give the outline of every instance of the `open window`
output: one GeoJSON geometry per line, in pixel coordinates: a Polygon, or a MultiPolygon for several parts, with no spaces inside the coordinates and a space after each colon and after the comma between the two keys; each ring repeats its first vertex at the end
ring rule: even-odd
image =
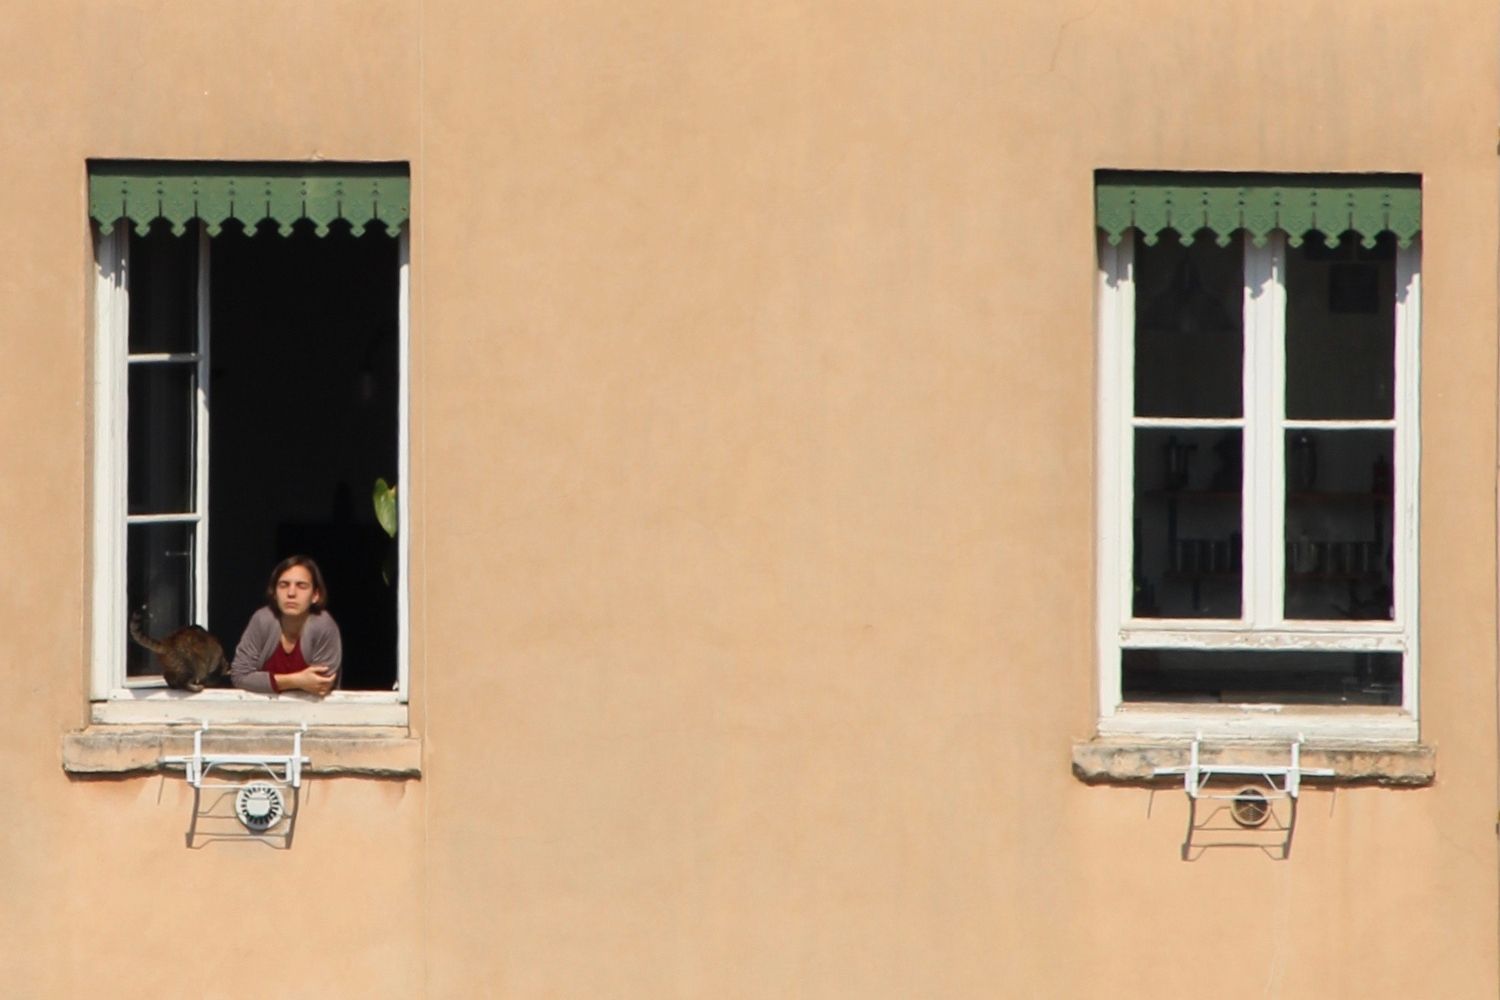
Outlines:
{"type": "Polygon", "coordinates": [[[378,522],[372,501],[376,481],[406,482],[408,175],[404,165],[99,162],[90,165],[90,203],[95,239],[93,702],[95,721],[278,720],[404,723],[407,694],[405,504],[393,538],[378,522]],[[187,624],[202,624],[218,637],[229,656],[252,612],[263,603],[267,572],[279,559],[298,551],[320,562],[345,645],[341,688],[322,701],[217,688],[192,695],[166,688],[152,656],[129,640],[129,615],[141,610],[146,631],[159,636],[187,624]]]}
{"type": "Polygon", "coordinates": [[[1131,732],[1363,735],[1408,739],[1417,736],[1418,345],[1420,312],[1420,189],[1416,177],[1108,174],[1096,178],[1100,258],[1100,731],[1131,732]]]}

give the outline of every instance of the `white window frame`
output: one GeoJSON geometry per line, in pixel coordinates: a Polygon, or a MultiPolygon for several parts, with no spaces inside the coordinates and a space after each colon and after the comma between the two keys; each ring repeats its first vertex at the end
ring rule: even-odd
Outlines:
{"type": "Polygon", "coordinates": [[[1395,401],[1393,420],[1305,421],[1285,420],[1285,235],[1275,231],[1261,248],[1244,235],[1244,417],[1197,420],[1140,418],[1134,415],[1134,229],[1113,246],[1101,234],[1098,246],[1098,547],[1097,572],[1099,732],[1104,735],[1297,737],[1409,740],[1418,738],[1418,586],[1420,242],[1396,250],[1395,401]],[[1244,596],[1239,620],[1135,618],[1132,606],[1133,431],[1154,425],[1243,428],[1245,481],[1243,493],[1244,596]],[[1327,429],[1390,429],[1394,430],[1393,619],[1389,621],[1313,621],[1286,619],[1283,615],[1285,430],[1307,425],[1327,429]],[[1120,652],[1131,647],[1216,650],[1271,649],[1401,652],[1403,657],[1401,706],[1156,703],[1124,703],[1122,696],[1120,652]]]}
{"type": "MultiPolygon", "coordinates": [[[[272,695],[233,689],[210,689],[194,694],[168,688],[160,678],[126,678],[129,611],[126,590],[127,524],[152,521],[192,521],[199,528],[195,536],[194,621],[206,624],[208,603],[208,449],[209,278],[212,255],[210,238],[198,227],[197,349],[194,355],[129,355],[129,225],[122,222],[108,234],[95,232],[92,501],[92,617],[89,689],[92,722],[99,724],[211,722],[343,724],[405,726],[408,721],[409,679],[409,492],[404,487],[398,508],[397,557],[397,683],[395,691],[334,691],[322,700],[296,691],[272,695]],[[195,360],[198,367],[195,433],[196,515],[128,515],[128,366],[152,363],[195,360]]],[[[410,244],[408,226],[398,235],[398,423],[397,482],[406,485],[409,480],[409,301],[410,244]]],[[[218,636],[230,655],[238,636],[218,636]]]]}

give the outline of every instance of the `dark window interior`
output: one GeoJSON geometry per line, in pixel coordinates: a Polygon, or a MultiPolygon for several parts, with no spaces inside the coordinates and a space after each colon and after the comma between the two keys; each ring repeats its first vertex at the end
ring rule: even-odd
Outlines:
{"type": "MultiPolygon", "coordinates": [[[[1237,428],[1150,427],[1135,430],[1133,573],[1132,611],[1135,617],[1237,619],[1243,607],[1243,432],[1237,428]]],[[[1205,232],[1186,247],[1176,233],[1168,232],[1154,245],[1136,245],[1135,412],[1140,418],[1239,418],[1243,413],[1243,255],[1240,241],[1221,247],[1205,232]]]]}
{"type": "Polygon", "coordinates": [[[1395,652],[1363,652],[1349,651],[1129,649],[1122,651],[1122,693],[1126,702],[1265,703],[1335,704],[1393,706],[1401,703],[1402,654],[1395,652]]]}
{"type": "MultiPolygon", "coordinates": [[[[357,238],[341,223],[321,238],[303,221],[290,237],[281,237],[271,222],[251,237],[233,222],[209,241],[210,301],[209,628],[231,653],[250,615],[261,605],[270,568],[285,555],[304,552],[319,561],[328,585],[330,610],[343,632],[345,689],[390,690],[396,682],[396,605],[394,543],[375,521],[371,497],[376,478],[396,481],[398,435],[398,242],[374,224],[357,238]]],[[[158,224],[147,237],[132,236],[132,260],[148,258],[157,266],[132,273],[131,300],[152,301],[151,283],[168,282],[180,290],[193,287],[169,262],[191,262],[191,254],[169,252],[196,241],[195,230],[176,238],[158,224]]],[[[150,630],[159,634],[183,623],[185,601],[176,601],[175,623],[152,611],[150,630]]],[[[153,560],[175,566],[169,554],[159,558],[131,547],[131,580],[153,560]]],[[[145,474],[179,476],[171,463],[145,474]]],[[[133,439],[131,481],[141,477],[133,439]]]]}

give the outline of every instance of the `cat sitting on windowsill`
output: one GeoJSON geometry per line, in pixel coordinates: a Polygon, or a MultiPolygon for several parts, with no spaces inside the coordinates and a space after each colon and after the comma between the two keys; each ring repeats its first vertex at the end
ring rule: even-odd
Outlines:
{"type": "Polygon", "coordinates": [[[203,690],[205,686],[229,687],[229,666],[220,643],[211,633],[197,625],[183,627],[158,640],[146,634],[140,626],[144,611],[136,611],[130,617],[130,633],[135,642],[154,653],[161,664],[163,677],[170,687],[195,693],[203,690]]]}

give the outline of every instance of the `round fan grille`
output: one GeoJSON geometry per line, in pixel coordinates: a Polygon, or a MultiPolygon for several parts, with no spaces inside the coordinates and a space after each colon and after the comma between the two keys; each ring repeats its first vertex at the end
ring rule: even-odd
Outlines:
{"type": "Polygon", "coordinates": [[[274,785],[263,782],[252,782],[241,787],[236,796],[235,804],[236,814],[244,826],[253,832],[262,832],[275,826],[285,815],[285,803],[281,790],[274,785]]]}
{"type": "Polygon", "coordinates": [[[1249,787],[1237,791],[1230,805],[1231,816],[1241,827],[1256,828],[1265,824],[1271,815],[1271,805],[1264,793],[1257,788],[1249,787]]]}

